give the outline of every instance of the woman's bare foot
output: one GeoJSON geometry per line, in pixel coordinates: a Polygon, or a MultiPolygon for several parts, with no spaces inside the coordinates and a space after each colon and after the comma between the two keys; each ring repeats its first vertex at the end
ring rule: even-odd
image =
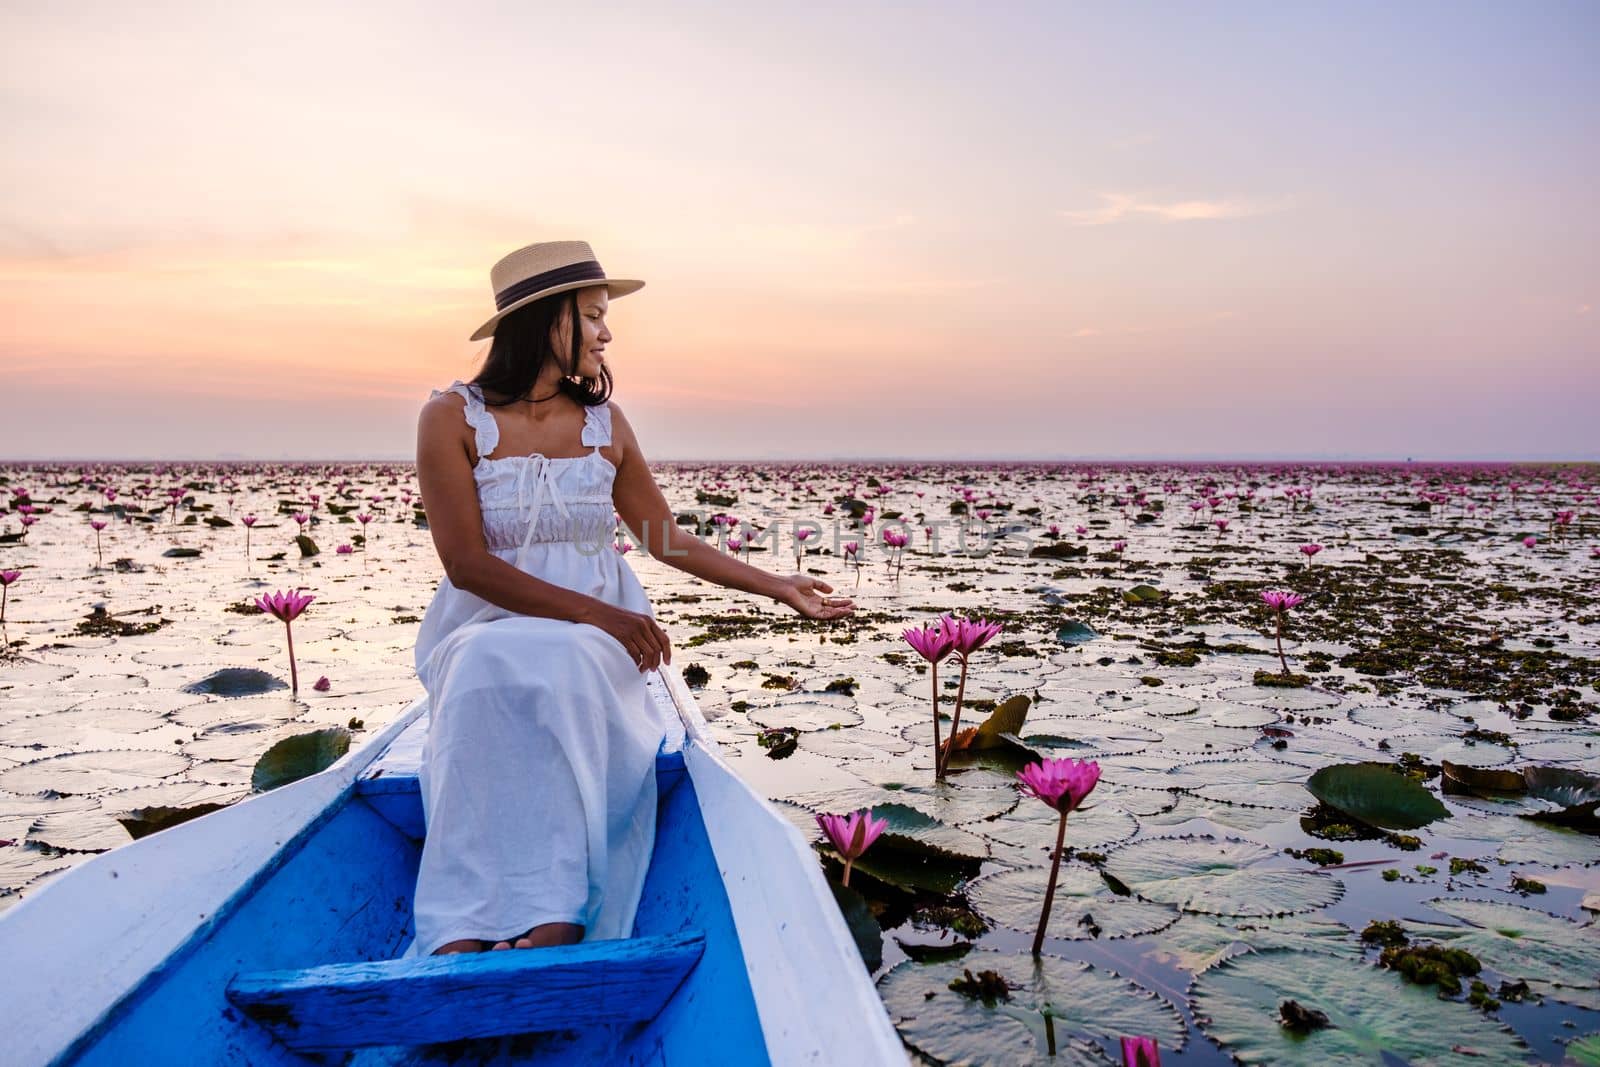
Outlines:
{"type": "Polygon", "coordinates": [[[497,942],[492,946],[492,950],[536,948],[579,943],[583,937],[584,929],[582,925],[566,923],[547,923],[532,928],[516,939],[514,943],[504,940],[497,942]]]}
{"type": "Polygon", "coordinates": [[[448,943],[434,951],[434,955],[484,951],[486,942],[476,939],[460,939],[448,943]]]}

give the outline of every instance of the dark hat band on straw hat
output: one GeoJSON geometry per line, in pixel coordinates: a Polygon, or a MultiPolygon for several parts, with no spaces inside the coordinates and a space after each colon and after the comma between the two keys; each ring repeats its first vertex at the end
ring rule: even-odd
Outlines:
{"type": "Polygon", "coordinates": [[[495,299],[497,310],[503,311],[510,305],[528,295],[550,287],[588,280],[602,282],[607,280],[599,262],[587,261],[560,267],[519,281],[496,294],[495,299]]]}

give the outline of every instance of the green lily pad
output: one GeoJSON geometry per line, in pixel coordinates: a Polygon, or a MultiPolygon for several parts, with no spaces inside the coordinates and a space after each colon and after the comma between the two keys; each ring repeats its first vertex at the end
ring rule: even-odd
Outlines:
{"type": "Polygon", "coordinates": [[[198,681],[184,686],[182,691],[189,693],[230,697],[250,696],[274,690],[288,688],[288,684],[268,672],[253,668],[223,668],[212,673],[198,681]]]}
{"type": "Polygon", "coordinates": [[[1372,762],[1327,766],[1314,773],[1306,783],[1306,789],[1319,800],[1367,825],[1390,830],[1406,830],[1418,828],[1450,815],[1449,810],[1424,786],[1388,764],[1372,762]]]}
{"type": "Polygon", "coordinates": [[[263,792],[293,782],[326,769],[349,751],[350,733],[344,726],[325,729],[285,738],[268,749],[256,763],[250,780],[254,791],[263,792]]]}
{"type": "Polygon", "coordinates": [[[1341,882],[1327,874],[1300,869],[1272,869],[1265,864],[1279,860],[1276,849],[1252,841],[1199,836],[1139,839],[1114,851],[1108,857],[1104,868],[1142,898],[1176,905],[1185,911],[1216,915],[1269,916],[1317,910],[1340,899],[1344,890],[1341,882]]]}
{"type": "Polygon", "coordinates": [[[1070,646],[1086,643],[1102,636],[1090,626],[1080,621],[1072,620],[1059,627],[1056,633],[1056,640],[1062,644],[1070,646]]]}
{"type": "MultiPolygon", "coordinates": [[[[1081,864],[1064,863],[1059,873],[1047,929],[1048,937],[1070,940],[1095,938],[1110,939],[1149,933],[1168,927],[1178,919],[1181,913],[1173,906],[1115,894],[1099,871],[1081,864]]],[[[1036,932],[1049,875],[1049,866],[1036,866],[986,875],[967,886],[967,897],[974,909],[995,923],[1030,934],[1036,932]]]]}
{"type": "Polygon", "coordinates": [[[1426,902],[1433,908],[1470,926],[1404,923],[1412,934],[1471,952],[1485,965],[1513,980],[1522,979],[1591,990],[1600,988],[1600,939],[1592,929],[1540,911],[1508,903],[1477,900],[1441,898],[1426,902]]]}
{"type": "Polygon", "coordinates": [[[1526,1063],[1528,1049],[1504,1027],[1464,1003],[1440,999],[1430,988],[1409,984],[1396,974],[1323,953],[1278,949],[1239,954],[1199,975],[1191,988],[1191,1005],[1201,1028],[1243,1064],[1407,1063],[1415,1067],[1458,1064],[1505,1065],[1526,1063]],[[1330,1025],[1302,1034],[1280,1025],[1280,1007],[1288,1000],[1327,1015],[1330,1025]]]}
{"type": "Polygon", "coordinates": [[[1114,1042],[1127,1033],[1153,1037],[1165,1051],[1181,1048],[1185,1039],[1184,1025],[1172,1007],[1143,987],[1089,964],[1046,955],[1039,958],[976,949],[957,961],[925,965],[910,960],[893,968],[879,981],[879,991],[904,1042],[919,1054],[941,1064],[1057,1067],[1107,1063],[1095,1042],[1114,1042]],[[949,989],[950,982],[962,978],[964,972],[994,971],[1011,986],[1008,999],[986,1002],[949,989]],[[1056,1055],[1049,1054],[1053,1035],[1056,1055]]]}
{"type": "Polygon", "coordinates": [[[1124,602],[1130,605],[1142,605],[1160,602],[1166,595],[1160,590],[1147,584],[1139,584],[1124,592],[1123,597],[1124,602]]]}
{"type": "Polygon", "coordinates": [[[1361,959],[1363,950],[1350,928],[1337,921],[1306,915],[1280,916],[1262,919],[1225,919],[1187,914],[1161,933],[1160,949],[1186,970],[1198,973],[1243,952],[1285,948],[1339,955],[1349,959],[1361,959]]]}

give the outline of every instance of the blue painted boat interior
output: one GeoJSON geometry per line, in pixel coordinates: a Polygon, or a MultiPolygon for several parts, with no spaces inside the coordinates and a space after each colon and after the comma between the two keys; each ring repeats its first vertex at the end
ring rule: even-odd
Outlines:
{"type": "MultiPolygon", "coordinates": [[[[482,1063],[691,1065],[769,1063],[767,1050],[730,906],[681,752],[663,752],[656,763],[660,800],[656,846],[636,918],[635,938],[691,934],[704,937],[703,953],[654,1018],[642,1022],[589,1024],[576,1029],[406,1047],[391,1045],[318,1053],[295,1052],[228,1000],[225,990],[238,976],[366,961],[396,960],[412,938],[411,900],[420,857],[423,820],[416,778],[403,774],[361,779],[336,803],[286,845],[219,916],[207,917],[200,934],[150,975],[57,1062],[112,1067],[130,1064],[339,1064],[482,1063]]],[[[451,1012],[453,1005],[428,1004],[431,1011],[451,1012]]],[[[586,1014],[575,996],[573,1018],[586,1014]]],[[[606,997],[603,986],[584,995],[606,997]]],[[[531,949],[518,954],[562,951],[531,949]]]]}

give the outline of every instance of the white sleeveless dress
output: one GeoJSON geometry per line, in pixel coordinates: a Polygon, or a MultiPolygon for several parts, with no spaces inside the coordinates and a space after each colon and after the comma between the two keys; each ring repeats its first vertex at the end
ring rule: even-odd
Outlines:
{"type": "MultiPolygon", "coordinates": [[[[416,936],[406,956],[422,956],[456,939],[507,940],[548,921],[581,924],[587,940],[629,938],[654,842],[656,811],[655,757],[666,729],[634,658],[613,636],[590,624],[517,614],[454,587],[446,576],[425,614],[415,648],[416,668],[429,699],[429,724],[418,777],[427,828],[414,900],[416,936]]],[[[599,449],[611,441],[610,406],[587,407],[581,442],[593,448],[579,457],[491,456],[498,444],[498,426],[477,387],[457,381],[448,390],[463,396],[479,459],[474,471],[487,549],[531,575],[635,612],[655,614],[641,583],[614,544],[617,522],[611,494],[615,468],[599,449]]]]}

